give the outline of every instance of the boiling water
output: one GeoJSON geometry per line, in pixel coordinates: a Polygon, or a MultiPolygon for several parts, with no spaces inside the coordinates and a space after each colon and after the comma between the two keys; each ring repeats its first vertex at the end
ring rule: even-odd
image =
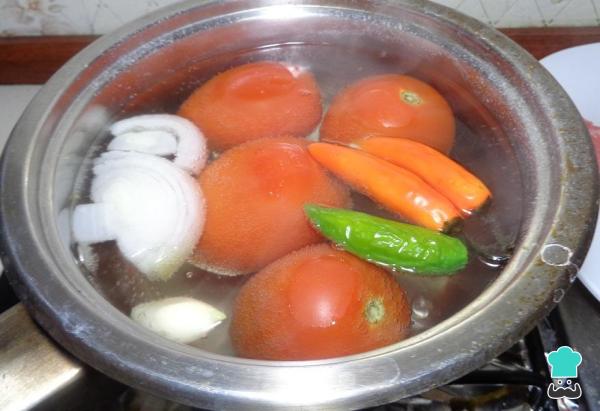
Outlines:
{"type": "MultiPolygon", "coordinates": [[[[410,49],[399,50],[394,54],[388,50],[373,48],[346,48],[324,44],[281,44],[251,50],[231,56],[193,61],[157,76],[155,86],[146,90],[133,90],[122,110],[113,120],[137,114],[156,112],[176,112],[179,105],[195,88],[216,73],[231,66],[259,60],[278,60],[313,71],[321,89],[325,111],[332,97],[345,86],[361,78],[376,74],[391,73],[406,73],[428,81],[441,91],[452,105],[457,121],[457,138],[452,157],[478,175],[492,191],[494,198],[485,210],[467,220],[461,230],[455,234],[469,244],[470,258],[467,268],[452,276],[426,277],[399,272],[392,273],[407,291],[413,307],[412,334],[421,332],[448,318],[471,302],[497,277],[510,254],[519,233],[522,210],[521,192],[522,188],[517,163],[511,148],[492,114],[476,103],[469,93],[469,85],[462,84],[459,77],[453,77],[452,66],[440,67],[438,57],[428,62],[420,58],[416,60],[410,49]]],[[[110,302],[126,314],[139,303],[172,296],[192,296],[213,305],[228,314],[228,320],[211,332],[207,338],[197,341],[195,346],[220,354],[233,354],[228,334],[233,299],[249,276],[232,277],[220,276],[186,264],[168,282],[150,282],[120,255],[114,241],[91,246],[75,246],[76,253],[90,280],[110,302]]],[[[353,193],[355,209],[387,217],[393,217],[361,194],[353,193]]],[[[80,173],[80,202],[86,202],[91,170],[87,168],[80,173]]],[[[105,134],[98,139],[99,144],[89,153],[95,155],[103,149],[111,137],[105,134]]],[[[308,138],[318,138],[317,130],[308,138]]]]}

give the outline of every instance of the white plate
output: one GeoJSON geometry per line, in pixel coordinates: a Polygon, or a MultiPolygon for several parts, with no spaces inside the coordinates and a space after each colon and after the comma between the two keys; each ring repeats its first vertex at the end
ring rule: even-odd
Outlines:
{"type": "MultiPolygon", "coordinates": [[[[584,118],[600,127],[600,43],[594,43],[563,50],[546,57],[540,61],[564,88],[571,98],[584,118]]],[[[579,273],[578,278],[600,302],[600,218],[595,230],[595,232],[591,247],[579,273]]]]}

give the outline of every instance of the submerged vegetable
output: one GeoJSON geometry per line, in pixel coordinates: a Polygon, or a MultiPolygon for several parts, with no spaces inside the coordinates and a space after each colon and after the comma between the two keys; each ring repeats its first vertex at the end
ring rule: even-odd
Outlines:
{"type": "Polygon", "coordinates": [[[359,191],[411,222],[429,228],[442,231],[448,229],[460,216],[459,212],[450,201],[439,193],[414,173],[366,153],[353,149],[326,143],[314,143],[309,146],[309,151],[317,161],[359,191]]]}
{"type": "Polygon", "coordinates": [[[400,269],[421,274],[451,274],[461,269],[466,265],[468,258],[467,249],[461,241],[452,237],[427,229],[397,222],[350,210],[322,207],[315,205],[306,205],[305,210],[312,223],[323,235],[344,249],[368,261],[395,269],[400,269]]]}
{"type": "Polygon", "coordinates": [[[111,126],[110,131],[116,137],[108,144],[108,150],[130,151],[158,155],[176,155],[173,161],[175,165],[192,174],[197,174],[206,164],[207,156],[206,141],[201,131],[191,122],[183,117],[167,114],[150,114],[131,117],[117,122],[111,126]]]}
{"type": "Polygon", "coordinates": [[[145,327],[170,340],[181,343],[189,343],[205,336],[226,318],[225,314],[208,304],[190,297],[173,297],[140,304],[132,308],[131,318],[145,327]]]}
{"type": "Polygon", "coordinates": [[[277,360],[309,360],[354,354],[378,348],[398,341],[405,337],[410,323],[411,308],[404,291],[391,275],[384,270],[325,244],[312,246],[293,252],[271,264],[252,277],[244,284],[235,302],[230,333],[235,351],[242,357],[277,360]]]}
{"type": "Polygon", "coordinates": [[[367,152],[404,168],[416,174],[447,198],[466,216],[480,208],[492,195],[483,182],[460,165],[438,151],[420,143],[406,139],[375,137],[362,140],[357,143],[358,147],[367,152]]]}
{"type": "Polygon", "coordinates": [[[73,213],[73,233],[77,242],[92,243],[115,240],[122,254],[151,280],[166,280],[183,264],[194,248],[202,232],[205,215],[204,199],[196,180],[164,158],[142,153],[111,151],[103,154],[96,160],[91,189],[92,204],[77,205],[73,213]]]}
{"type": "Polygon", "coordinates": [[[181,266],[192,252],[202,232],[205,218],[204,198],[197,183],[188,173],[197,174],[206,163],[206,142],[200,130],[191,122],[175,115],[157,114],[137,116],[119,121],[110,127],[114,137],[108,146],[108,150],[95,160],[90,195],[93,204],[80,204],[73,210],[72,225],[75,240],[81,243],[94,243],[115,240],[122,254],[151,280],[166,280],[181,266]],[[175,155],[173,162],[158,156],[175,155]]]}
{"type": "Polygon", "coordinates": [[[306,202],[315,202],[337,207],[346,207],[350,205],[349,191],[332,177],[308,154],[306,141],[292,137],[279,137],[250,141],[225,152],[201,173],[199,181],[206,198],[207,207],[205,228],[192,260],[196,265],[227,275],[233,275],[251,273],[294,250],[321,241],[319,234],[311,227],[304,214],[302,207],[306,202]]]}
{"type": "Polygon", "coordinates": [[[262,61],[238,66],[220,73],[198,88],[182,105],[178,114],[191,120],[203,130],[212,149],[224,150],[249,140],[286,135],[305,137],[315,128],[321,117],[322,110],[318,85],[310,72],[286,66],[278,62],[262,61]]]}
{"type": "Polygon", "coordinates": [[[447,154],[454,144],[455,125],[453,113],[448,103],[434,88],[422,81],[409,76],[392,74],[375,76],[363,79],[347,87],[336,96],[324,118],[320,131],[321,140],[344,143],[353,143],[365,138],[376,136],[411,139],[425,144],[447,154]]]}
{"type": "Polygon", "coordinates": [[[592,122],[585,119],[583,119],[588,129],[593,144],[596,157],[598,164],[599,169],[600,167],[600,127],[592,122]]]}

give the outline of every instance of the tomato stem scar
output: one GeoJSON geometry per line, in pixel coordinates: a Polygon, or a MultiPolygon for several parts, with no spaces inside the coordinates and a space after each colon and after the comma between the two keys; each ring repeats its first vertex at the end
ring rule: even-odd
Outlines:
{"type": "Polygon", "coordinates": [[[421,97],[416,93],[411,91],[403,90],[400,91],[400,96],[402,100],[406,103],[410,105],[420,105],[423,101],[421,97]]]}
{"type": "Polygon", "coordinates": [[[385,308],[383,302],[381,298],[376,298],[369,301],[366,306],[364,312],[365,316],[367,320],[370,324],[376,324],[383,320],[385,313],[385,308]]]}

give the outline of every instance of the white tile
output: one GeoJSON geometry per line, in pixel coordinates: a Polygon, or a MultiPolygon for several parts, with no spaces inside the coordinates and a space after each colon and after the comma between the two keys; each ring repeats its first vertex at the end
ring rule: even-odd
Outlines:
{"type": "Polygon", "coordinates": [[[94,34],[92,23],[86,3],[82,1],[73,2],[72,0],[49,0],[54,2],[53,7],[60,11],[53,18],[49,18],[47,24],[43,28],[44,34],[58,34],[53,32],[60,30],[69,32],[67,34],[94,34]]]}
{"type": "Polygon", "coordinates": [[[94,30],[98,33],[102,34],[107,33],[135,19],[155,10],[177,2],[179,0],[158,0],[136,1],[108,0],[86,0],[96,4],[96,9],[94,15],[94,30]]]}
{"type": "Polygon", "coordinates": [[[544,20],[535,1],[533,0],[520,0],[513,3],[508,10],[498,21],[494,26],[501,27],[537,27],[544,26],[544,20]]]}
{"type": "Polygon", "coordinates": [[[72,10],[77,10],[79,6],[78,2],[63,0],[0,0],[0,35],[60,35],[85,33],[89,30],[89,26],[80,26],[80,18],[70,19],[68,14],[72,14],[72,10]]]}
{"type": "MultiPolygon", "coordinates": [[[[96,34],[105,34],[114,30],[115,29],[120,27],[131,19],[117,12],[111,7],[104,2],[96,2],[96,9],[93,15],[93,28],[96,34]]],[[[125,3],[129,5],[129,2],[125,3]]]]}
{"type": "Polygon", "coordinates": [[[0,35],[50,35],[73,34],[103,34],[111,31],[132,20],[159,8],[175,3],[181,0],[148,0],[142,1],[100,0],[0,0],[0,35]]]}
{"type": "Polygon", "coordinates": [[[561,13],[566,9],[570,7],[570,5],[573,0],[535,0],[543,17],[546,24],[551,24],[557,16],[561,13]]]}
{"type": "Polygon", "coordinates": [[[27,6],[22,4],[17,0],[0,0],[0,35],[36,35],[41,34],[41,29],[43,13],[39,12],[36,10],[30,10],[27,6]]]}
{"type": "Polygon", "coordinates": [[[457,6],[465,0],[432,0],[436,3],[441,4],[448,7],[454,8],[459,7],[457,6]]]}
{"type": "Polygon", "coordinates": [[[600,26],[600,0],[591,0],[594,7],[594,9],[596,17],[596,21],[598,22],[595,24],[600,26]]]}
{"type": "Polygon", "coordinates": [[[489,24],[491,23],[482,5],[480,0],[465,0],[458,5],[457,10],[481,21],[489,24]]]}
{"type": "Polygon", "coordinates": [[[493,25],[497,24],[500,20],[510,9],[513,4],[520,0],[480,0],[483,7],[488,18],[493,25]]]}
{"type": "MultiPolygon", "coordinates": [[[[179,2],[179,0],[0,0],[0,36],[13,35],[103,34],[111,31],[134,19],[159,8],[179,2]]],[[[554,26],[583,25],[600,25],[600,0],[433,0],[438,3],[453,8],[487,23],[502,27],[518,27],[550,25],[554,26]]]]}
{"type": "Polygon", "coordinates": [[[581,26],[596,25],[600,23],[595,5],[592,2],[592,0],[571,0],[571,2],[548,22],[548,26],[581,26]]]}

